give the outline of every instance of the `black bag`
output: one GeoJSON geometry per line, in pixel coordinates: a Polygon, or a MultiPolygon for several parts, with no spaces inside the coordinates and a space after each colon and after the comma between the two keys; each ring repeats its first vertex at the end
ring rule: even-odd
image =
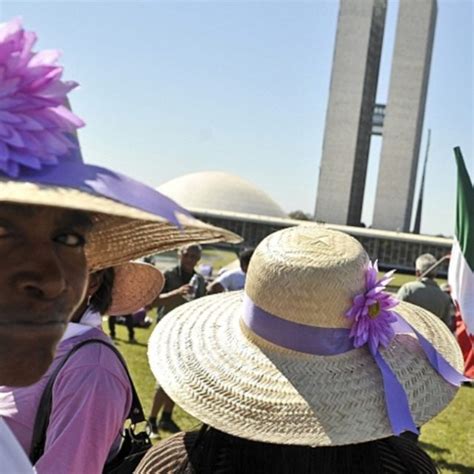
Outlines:
{"type": "Polygon", "coordinates": [[[114,346],[100,339],[89,339],[82,342],[73,347],[69,353],[65,356],[52,374],[43,392],[40,402],[34,425],[30,457],[33,466],[43,454],[46,441],[46,434],[52,407],[52,393],[53,385],[58,374],[69,358],[78,350],[85,345],[95,343],[99,343],[107,346],[115,353],[122,364],[126,372],[129,379],[132,391],[132,402],[129,414],[127,418],[131,421],[130,427],[124,429],[122,436],[123,438],[119,450],[112,460],[107,462],[103,469],[103,473],[112,474],[125,474],[132,473],[146,453],[151,448],[152,444],[146,431],[134,433],[135,424],[145,421],[144,413],[133,383],[124,360],[122,356],[114,346]]]}

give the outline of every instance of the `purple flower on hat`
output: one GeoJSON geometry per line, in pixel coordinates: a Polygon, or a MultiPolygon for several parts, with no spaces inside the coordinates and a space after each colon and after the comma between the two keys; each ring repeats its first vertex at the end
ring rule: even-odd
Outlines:
{"type": "Polygon", "coordinates": [[[353,305],[345,315],[353,321],[350,336],[353,340],[354,347],[358,348],[367,343],[372,354],[376,353],[380,344],[385,347],[389,344],[395,333],[390,323],[397,322],[396,313],[391,309],[398,304],[397,300],[385,291],[387,284],[392,280],[392,276],[395,270],[388,272],[379,280],[377,280],[378,272],[377,260],[373,265],[371,261],[366,269],[365,280],[365,292],[357,295],[353,299],[353,305]]]}
{"type": "Polygon", "coordinates": [[[76,129],[83,126],[84,122],[66,107],[67,93],[79,84],[72,82],[61,82],[63,68],[56,64],[60,54],[58,50],[46,50],[33,53],[32,48],[36,41],[36,33],[22,29],[21,19],[15,19],[0,25],[0,171],[14,178],[19,175],[21,167],[39,170],[45,165],[53,165],[58,163],[59,158],[78,146],[65,135],[74,133],[76,129]]]}

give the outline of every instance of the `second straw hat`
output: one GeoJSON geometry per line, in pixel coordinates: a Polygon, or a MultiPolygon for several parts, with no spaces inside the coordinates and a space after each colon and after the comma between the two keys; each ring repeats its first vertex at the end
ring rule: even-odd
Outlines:
{"type": "Polygon", "coordinates": [[[463,361],[457,342],[442,321],[424,309],[407,303],[398,302],[384,290],[388,277],[380,277],[360,243],[348,235],[314,224],[285,229],[270,235],[257,246],[248,269],[245,291],[224,293],[198,299],[168,313],[154,331],[149,343],[149,360],[153,373],[167,394],[185,410],[198,419],[224,432],[247,439],[273,443],[314,446],[333,446],[366,442],[413,430],[439,413],[453,398],[462,379],[463,361]]]}
{"type": "Polygon", "coordinates": [[[160,270],[150,264],[139,262],[129,262],[114,267],[114,281],[112,293],[112,302],[110,306],[107,310],[107,314],[111,316],[117,316],[131,314],[154,301],[161,291],[164,284],[164,277],[160,270]]]}

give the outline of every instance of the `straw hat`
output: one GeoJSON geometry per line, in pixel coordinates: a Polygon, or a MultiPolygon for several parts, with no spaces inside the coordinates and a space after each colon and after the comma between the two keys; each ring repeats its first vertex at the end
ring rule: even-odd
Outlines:
{"type": "Polygon", "coordinates": [[[94,224],[86,248],[90,270],[105,268],[160,251],[168,250],[188,243],[221,241],[236,242],[242,240],[233,233],[205,224],[190,216],[188,212],[152,188],[108,169],[83,163],[76,132],[85,123],[69,109],[67,94],[78,85],[74,82],[61,80],[63,69],[56,63],[60,52],[53,50],[36,52],[32,49],[37,38],[34,32],[24,30],[18,18],[0,25],[0,66],[2,71],[0,85],[0,203],[57,207],[83,211],[91,214],[94,224]]]}
{"type": "MultiPolygon", "coordinates": [[[[387,399],[391,395],[384,390],[385,379],[375,359],[379,354],[402,386],[415,425],[419,426],[432,418],[452,400],[458,388],[447,382],[432,366],[426,357],[420,342],[423,337],[445,358],[455,372],[463,369],[462,356],[455,340],[443,322],[424,309],[402,302],[394,309],[419,335],[407,331],[397,332],[386,347],[380,346],[373,355],[367,345],[355,348],[349,334],[355,323],[347,316],[351,307],[360,303],[369,281],[370,267],[368,255],[359,243],[350,236],[313,224],[289,228],[270,235],[259,244],[251,260],[244,291],[219,294],[195,300],[170,312],[155,329],[149,343],[149,360],[153,373],[169,396],[193,416],[220,430],[239,437],[271,443],[317,446],[330,446],[359,443],[391,436],[395,432],[388,415],[387,399]]],[[[383,313],[383,308],[394,302],[388,294],[380,292],[376,303],[369,306],[367,321],[377,322],[394,316],[391,312],[383,313]]]]}
{"type": "MultiPolygon", "coordinates": [[[[151,188],[134,181],[134,185],[129,187],[130,191],[153,192],[147,201],[155,206],[155,214],[134,207],[102,196],[72,188],[37,184],[33,182],[13,181],[0,178],[0,203],[49,206],[88,212],[93,219],[93,226],[87,240],[86,251],[89,269],[93,271],[117,265],[143,256],[178,248],[186,244],[224,241],[230,243],[237,243],[241,241],[241,237],[227,230],[207,224],[196,219],[175,203],[151,188]],[[174,219],[168,216],[169,208],[174,219]],[[161,198],[165,204],[161,206],[161,198]]],[[[125,200],[130,196],[124,192],[123,196],[125,200]]],[[[89,165],[82,165],[87,168],[93,168],[89,165]]]]}
{"type": "Polygon", "coordinates": [[[106,313],[112,316],[128,315],[135,312],[152,302],[160,293],[164,284],[164,277],[160,270],[150,264],[138,262],[130,262],[114,267],[114,282],[112,292],[112,302],[106,313]]]}

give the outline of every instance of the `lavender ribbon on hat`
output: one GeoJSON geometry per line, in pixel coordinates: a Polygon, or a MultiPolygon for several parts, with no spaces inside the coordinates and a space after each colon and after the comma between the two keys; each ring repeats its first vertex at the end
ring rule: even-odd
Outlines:
{"type": "Polygon", "coordinates": [[[366,271],[364,292],[355,296],[351,307],[345,315],[352,321],[352,328],[332,328],[318,327],[292,322],[267,312],[255,304],[248,295],[244,295],[242,320],[247,327],[260,337],[274,344],[288,349],[320,356],[338,355],[366,345],[380,370],[383,381],[387,413],[394,435],[407,431],[418,432],[410,410],[407,394],[391,368],[383,358],[379,350],[380,346],[387,347],[397,333],[406,333],[415,335],[432,367],[449,383],[458,387],[462,382],[470,380],[451,366],[426,338],[417,331],[397,313],[393,309],[399,302],[385,291],[387,284],[391,281],[394,271],[389,272],[377,281],[378,265],[370,262],[366,271]]]}
{"type": "Polygon", "coordinates": [[[114,200],[161,217],[177,227],[182,228],[178,215],[190,216],[189,212],[169,198],[150,187],[122,174],[97,166],[91,165],[65,158],[60,165],[47,167],[41,170],[24,170],[18,180],[53,186],[69,187],[114,200]]]}

